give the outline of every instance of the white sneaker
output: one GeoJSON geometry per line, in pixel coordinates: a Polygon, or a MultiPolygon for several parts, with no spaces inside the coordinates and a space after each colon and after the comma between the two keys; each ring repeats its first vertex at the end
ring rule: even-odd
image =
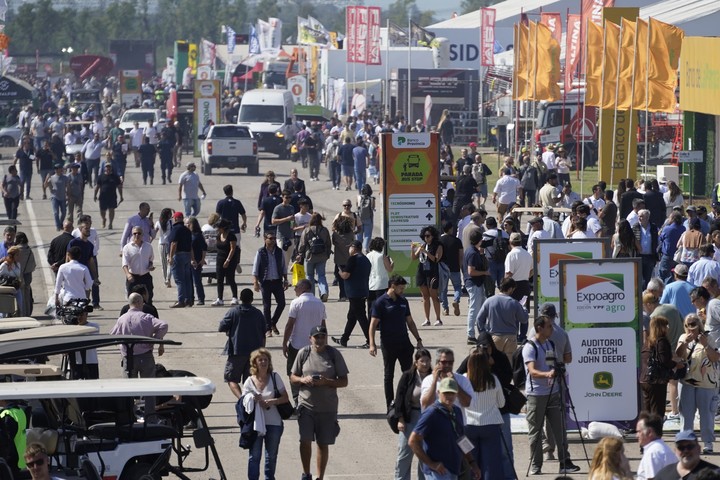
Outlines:
{"type": "Polygon", "coordinates": [[[235,297],[234,296],[231,300],[230,304],[233,305],[238,305],[238,303],[239,303],[237,298],[235,297]]]}
{"type": "Polygon", "coordinates": [[[428,319],[426,319],[422,324],[421,326],[430,326],[431,324],[430,320],[428,319]]]}
{"type": "Polygon", "coordinates": [[[222,306],[224,305],[224,301],[223,300],[218,298],[210,305],[215,306],[222,306]]]}

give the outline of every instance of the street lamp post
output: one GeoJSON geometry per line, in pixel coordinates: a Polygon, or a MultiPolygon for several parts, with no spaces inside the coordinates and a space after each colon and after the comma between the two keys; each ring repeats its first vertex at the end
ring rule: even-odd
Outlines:
{"type": "MultiPolygon", "coordinates": [[[[61,50],[63,54],[72,55],[73,51],[74,51],[72,47],[68,46],[69,47],[63,47],[61,50]]],[[[63,72],[63,65],[65,56],[63,55],[61,59],[60,66],[60,74],[64,73],[63,72]]]]}

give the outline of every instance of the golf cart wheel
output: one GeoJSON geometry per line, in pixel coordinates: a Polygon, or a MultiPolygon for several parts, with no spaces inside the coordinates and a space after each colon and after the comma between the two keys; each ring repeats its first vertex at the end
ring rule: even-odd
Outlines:
{"type": "Polygon", "coordinates": [[[127,465],[122,474],[121,480],[159,480],[159,477],[156,477],[150,474],[151,464],[143,462],[138,462],[138,463],[127,465]]]}

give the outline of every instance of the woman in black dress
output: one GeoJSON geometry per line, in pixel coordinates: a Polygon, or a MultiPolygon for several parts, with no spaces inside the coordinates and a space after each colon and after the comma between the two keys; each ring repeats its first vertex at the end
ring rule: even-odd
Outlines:
{"type": "Polygon", "coordinates": [[[416,276],[416,283],[420,290],[422,295],[425,319],[423,326],[430,326],[430,303],[432,302],[436,317],[435,326],[441,326],[443,323],[440,318],[439,281],[439,264],[443,255],[443,248],[439,241],[439,235],[437,229],[432,226],[427,226],[422,229],[420,236],[424,243],[411,245],[411,256],[412,260],[419,260],[418,270],[416,276]]]}
{"type": "Polygon", "coordinates": [[[236,235],[230,231],[231,224],[227,219],[222,219],[212,226],[218,231],[216,246],[217,251],[216,270],[218,298],[213,302],[213,306],[220,306],[224,305],[223,297],[225,281],[230,287],[232,295],[231,305],[238,305],[237,292],[237,285],[235,279],[235,272],[239,259],[239,254],[238,243],[236,235]]]}
{"type": "Polygon", "coordinates": [[[102,220],[102,228],[106,228],[106,211],[109,211],[109,220],[108,229],[112,230],[115,211],[118,205],[117,193],[119,193],[121,203],[123,200],[122,181],[118,175],[114,173],[112,165],[108,163],[104,167],[104,171],[98,178],[94,193],[94,200],[97,202],[99,198],[100,213],[102,220]]]}

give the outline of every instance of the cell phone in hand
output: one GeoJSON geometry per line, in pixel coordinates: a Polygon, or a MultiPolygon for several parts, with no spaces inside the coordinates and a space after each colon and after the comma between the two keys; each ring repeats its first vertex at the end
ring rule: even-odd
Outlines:
{"type": "Polygon", "coordinates": [[[319,375],[315,374],[317,375],[312,375],[312,379],[315,380],[320,380],[322,378],[321,375],[319,375]]]}

